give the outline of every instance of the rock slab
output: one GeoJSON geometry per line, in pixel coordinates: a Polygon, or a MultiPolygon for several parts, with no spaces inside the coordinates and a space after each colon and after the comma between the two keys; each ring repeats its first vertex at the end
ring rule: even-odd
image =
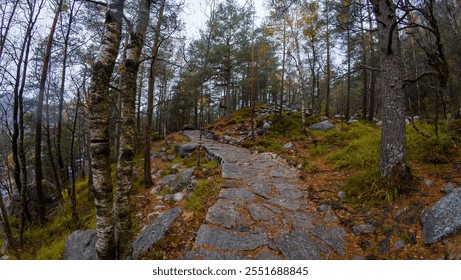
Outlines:
{"type": "Polygon", "coordinates": [[[314,124],[309,127],[311,130],[315,130],[326,131],[331,129],[335,126],[328,120],[326,120],[319,123],[314,124]]]}
{"type": "Polygon", "coordinates": [[[154,243],[163,238],[165,234],[172,225],[176,219],[182,212],[182,208],[176,207],[166,212],[161,214],[153,223],[143,229],[141,233],[133,243],[132,247],[133,249],[133,259],[138,259],[141,254],[149,251],[154,244],[154,243]]]}
{"type": "Polygon", "coordinates": [[[266,234],[260,234],[242,233],[230,230],[222,229],[211,227],[207,225],[202,225],[199,230],[196,240],[196,244],[204,246],[211,246],[219,250],[243,251],[252,250],[264,245],[267,245],[269,241],[266,234]]]}
{"type": "Polygon", "coordinates": [[[66,260],[97,260],[95,246],[97,237],[96,230],[92,229],[90,230],[79,230],[74,232],[66,239],[64,248],[63,259],[66,260]]]}
{"type": "Polygon", "coordinates": [[[322,258],[314,242],[307,233],[303,232],[295,232],[291,233],[285,234],[275,239],[275,243],[282,253],[287,259],[294,260],[316,260],[322,258]]]}
{"type": "Polygon", "coordinates": [[[423,226],[422,235],[425,244],[431,244],[439,241],[445,237],[461,229],[461,189],[455,189],[449,194],[424,211],[422,215],[422,222],[423,226]]]}

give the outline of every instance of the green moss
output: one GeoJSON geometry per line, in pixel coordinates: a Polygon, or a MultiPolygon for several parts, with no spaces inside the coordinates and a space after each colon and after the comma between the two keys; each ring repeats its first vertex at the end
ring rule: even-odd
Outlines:
{"type": "Polygon", "coordinates": [[[392,185],[385,177],[381,176],[378,170],[373,170],[371,171],[363,171],[356,175],[351,177],[343,188],[346,194],[346,200],[353,204],[374,206],[378,206],[383,203],[389,203],[396,199],[401,192],[399,186],[392,185]]]}
{"type": "Polygon", "coordinates": [[[291,141],[297,141],[306,139],[306,135],[301,131],[302,123],[301,112],[296,112],[294,113],[288,112],[281,115],[272,115],[267,118],[267,120],[272,122],[271,128],[268,130],[266,135],[269,137],[282,137],[287,138],[291,141]]]}
{"type": "MultiPolygon", "coordinates": [[[[93,201],[88,199],[88,180],[81,180],[76,182],[76,188],[77,210],[79,217],[80,227],[78,228],[74,224],[72,220],[72,213],[71,204],[66,192],[64,192],[64,203],[52,213],[49,214],[48,218],[49,222],[40,227],[31,227],[25,231],[25,249],[21,256],[24,259],[44,259],[48,260],[61,259],[64,248],[64,243],[67,236],[77,229],[85,229],[95,228],[96,225],[93,201]]],[[[10,221],[19,225],[19,219],[15,217],[11,217],[10,221]]]]}
{"type": "Polygon", "coordinates": [[[211,205],[207,205],[210,203],[209,198],[215,196],[220,192],[222,180],[217,179],[213,181],[207,180],[198,180],[197,184],[191,196],[187,198],[185,207],[196,212],[203,212],[211,205]]]}
{"type": "Polygon", "coordinates": [[[339,169],[347,167],[370,170],[370,169],[377,168],[379,164],[380,144],[380,130],[363,124],[354,124],[346,131],[335,133],[340,140],[334,140],[337,141],[344,141],[348,140],[348,144],[344,147],[338,150],[333,152],[327,156],[327,160],[334,164],[334,168],[339,169]]]}
{"type": "Polygon", "coordinates": [[[407,152],[409,159],[435,164],[448,163],[453,156],[458,152],[455,143],[455,138],[446,129],[445,125],[441,124],[438,132],[438,136],[435,136],[435,132],[433,124],[423,123],[421,122],[416,124],[419,130],[430,136],[429,138],[422,135],[422,133],[416,131],[413,127],[409,126],[407,129],[407,152]]]}
{"type": "Polygon", "coordinates": [[[318,171],[318,167],[316,162],[310,162],[305,165],[304,170],[308,172],[314,172],[318,171]]]}
{"type": "Polygon", "coordinates": [[[38,250],[35,258],[41,260],[61,260],[63,254],[66,237],[65,237],[58,240],[53,241],[53,242],[45,247],[43,247],[38,250]]]}

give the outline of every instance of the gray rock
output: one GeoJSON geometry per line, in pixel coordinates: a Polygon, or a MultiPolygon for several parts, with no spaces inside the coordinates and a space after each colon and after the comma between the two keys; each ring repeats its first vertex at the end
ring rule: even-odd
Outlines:
{"type": "Polygon", "coordinates": [[[294,146],[292,142],[289,142],[285,144],[284,145],[283,147],[287,150],[289,150],[293,148],[294,146]]]}
{"type": "Polygon", "coordinates": [[[434,184],[433,183],[432,181],[428,179],[424,179],[424,182],[426,186],[430,187],[434,184]]]}
{"type": "Polygon", "coordinates": [[[351,119],[346,122],[348,123],[346,124],[351,125],[358,122],[358,120],[354,119],[351,118],[351,119]]]}
{"type": "Polygon", "coordinates": [[[275,213],[271,210],[269,209],[265,206],[261,204],[256,204],[254,203],[249,205],[245,208],[249,211],[252,218],[257,221],[262,220],[269,220],[274,218],[275,213]]]}
{"type": "Polygon", "coordinates": [[[255,259],[258,260],[281,260],[280,256],[273,251],[268,249],[264,249],[262,250],[256,254],[255,259]]]}
{"type": "Polygon", "coordinates": [[[149,192],[151,195],[154,195],[158,193],[162,187],[161,185],[157,185],[153,187],[149,192]]]}
{"type": "Polygon", "coordinates": [[[309,230],[312,234],[319,238],[332,248],[335,252],[341,256],[343,256],[345,252],[345,247],[346,243],[345,239],[346,233],[343,228],[338,227],[334,227],[330,228],[322,225],[318,225],[309,230]]]}
{"type": "Polygon", "coordinates": [[[79,230],[74,232],[69,236],[67,238],[65,242],[63,257],[64,260],[97,260],[95,246],[97,237],[96,234],[96,230],[92,229],[90,230],[84,230],[86,231],[79,230]]]}
{"type": "Polygon", "coordinates": [[[177,175],[175,174],[170,174],[168,175],[167,175],[162,178],[157,182],[156,187],[158,186],[162,186],[169,185],[176,179],[177,175]]]}
{"type": "Polygon", "coordinates": [[[387,238],[383,240],[379,242],[378,241],[379,249],[379,253],[381,254],[385,254],[389,252],[390,248],[390,242],[389,238],[387,238]]]}
{"type": "Polygon", "coordinates": [[[337,195],[338,198],[341,199],[341,200],[346,198],[346,193],[343,191],[339,191],[337,195]]]}
{"type": "Polygon", "coordinates": [[[352,227],[352,229],[355,235],[358,235],[364,233],[373,233],[377,230],[376,229],[373,225],[366,223],[367,224],[363,224],[357,225],[352,227]]]}
{"type": "Polygon", "coordinates": [[[314,124],[309,127],[312,130],[317,130],[326,131],[331,129],[335,127],[334,126],[329,120],[325,120],[319,123],[314,124]]]}
{"type": "Polygon", "coordinates": [[[186,260],[243,260],[247,259],[244,256],[236,254],[228,253],[221,253],[216,251],[199,248],[200,249],[195,249],[187,253],[184,258],[186,260]]]}
{"type": "Polygon", "coordinates": [[[227,189],[222,189],[219,194],[219,198],[223,198],[227,199],[232,200],[240,204],[244,204],[247,202],[252,202],[254,199],[255,195],[251,192],[245,189],[237,188],[225,188],[227,189]]]}
{"type": "Polygon", "coordinates": [[[175,202],[179,202],[183,200],[185,196],[185,194],[181,192],[177,192],[179,193],[175,193],[173,197],[173,199],[175,202]]]}
{"type": "Polygon", "coordinates": [[[296,211],[301,209],[303,205],[300,201],[296,200],[279,197],[277,197],[269,200],[270,203],[278,206],[283,207],[290,210],[294,210],[296,211]]]}
{"type": "Polygon", "coordinates": [[[186,124],[183,126],[183,130],[194,130],[194,126],[190,124],[186,124]]]}
{"type": "Polygon", "coordinates": [[[292,226],[293,227],[295,231],[303,232],[308,231],[314,227],[314,220],[318,219],[319,215],[320,214],[314,213],[306,213],[296,212],[292,211],[294,212],[289,212],[284,214],[285,217],[292,226]]]}
{"type": "Polygon", "coordinates": [[[173,194],[167,194],[164,196],[164,200],[167,201],[174,199],[173,198],[173,194]]]}
{"type": "Polygon", "coordinates": [[[177,157],[174,155],[168,155],[167,158],[168,161],[171,161],[175,159],[177,157]]]}
{"type": "Polygon", "coordinates": [[[181,168],[182,164],[183,163],[177,163],[173,165],[172,165],[171,169],[174,170],[178,170],[180,166],[181,168]]]}
{"type": "Polygon", "coordinates": [[[319,210],[323,212],[330,210],[331,210],[332,207],[331,206],[326,204],[323,204],[319,206],[319,210]]]}
{"type": "Polygon", "coordinates": [[[161,196],[156,196],[156,200],[163,200],[164,198],[164,196],[159,195],[161,196]]]}
{"type": "Polygon", "coordinates": [[[187,156],[199,147],[199,145],[197,144],[182,144],[184,145],[179,145],[175,146],[174,150],[179,153],[179,154],[181,157],[185,157],[187,156]]]}
{"type": "Polygon", "coordinates": [[[269,199],[269,195],[270,187],[267,185],[261,183],[258,183],[251,185],[250,189],[256,194],[267,199],[269,199]]]}
{"type": "Polygon", "coordinates": [[[422,215],[422,222],[423,226],[422,235],[425,244],[432,244],[455,232],[461,228],[461,188],[457,188],[449,194],[437,202],[431,207],[425,209],[422,215]]]}
{"type": "Polygon", "coordinates": [[[377,122],[376,123],[377,126],[382,126],[382,121],[379,121],[377,122]]]}
{"type": "Polygon", "coordinates": [[[218,250],[222,250],[235,251],[240,250],[244,251],[249,250],[253,250],[264,245],[267,245],[269,241],[266,234],[260,234],[242,233],[230,230],[214,228],[207,225],[202,225],[200,228],[196,238],[196,244],[206,246],[211,246],[218,250]]]}
{"type": "Polygon", "coordinates": [[[136,239],[133,243],[133,259],[138,259],[140,256],[142,254],[149,251],[154,244],[154,243],[163,238],[168,229],[170,228],[176,219],[182,211],[181,207],[176,207],[162,214],[151,224],[143,229],[140,235],[136,239]]]}
{"type": "Polygon", "coordinates": [[[157,205],[155,206],[154,206],[153,210],[160,210],[165,208],[165,206],[163,205],[157,205]]]}
{"type": "Polygon", "coordinates": [[[455,185],[451,182],[447,183],[441,191],[442,192],[446,194],[450,193],[451,192],[455,189],[455,185]]]}
{"type": "Polygon", "coordinates": [[[290,199],[299,199],[304,197],[303,191],[302,193],[301,191],[294,189],[283,189],[279,191],[282,197],[290,199]]]}
{"type": "Polygon", "coordinates": [[[247,224],[247,220],[237,209],[236,203],[229,201],[222,200],[218,200],[212,207],[210,207],[206,215],[206,221],[213,224],[222,226],[227,228],[231,228],[234,226],[247,224]]]}
{"type": "Polygon", "coordinates": [[[321,258],[321,256],[314,241],[310,237],[307,233],[303,232],[296,232],[285,234],[279,237],[275,238],[275,243],[282,253],[287,259],[294,260],[317,260],[321,258]]]}
{"type": "Polygon", "coordinates": [[[177,192],[185,188],[190,184],[193,174],[194,168],[188,168],[190,169],[186,169],[178,173],[175,179],[171,184],[172,190],[175,192],[177,192]]]}
{"type": "Polygon", "coordinates": [[[403,240],[400,240],[396,241],[393,245],[396,250],[402,250],[405,246],[405,242],[403,240]]]}
{"type": "Polygon", "coordinates": [[[238,179],[242,178],[242,174],[239,168],[236,164],[229,162],[224,162],[223,161],[221,169],[222,167],[221,173],[222,177],[226,179],[238,179]]]}

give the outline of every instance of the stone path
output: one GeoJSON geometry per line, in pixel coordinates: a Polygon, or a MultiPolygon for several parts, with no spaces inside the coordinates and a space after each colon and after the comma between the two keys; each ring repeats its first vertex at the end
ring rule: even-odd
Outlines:
{"type": "MultiPolygon", "coordinates": [[[[341,258],[345,253],[346,243],[345,239],[346,233],[343,228],[338,225],[338,219],[328,207],[322,207],[322,211],[318,210],[309,200],[306,183],[298,178],[297,170],[291,167],[282,159],[271,153],[253,154],[247,149],[220,143],[204,138],[202,144],[208,155],[219,161],[222,166],[222,176],[226,181],[219,194],[219,199],[208,211],[205,224],[200,227],[192,250],[186,254],[185,259],[324,259],[341,258]]],[[[184,131],[184,135],[190,138],[192,143],[198,143],[199,137],[199,131],[184,131]]]]}

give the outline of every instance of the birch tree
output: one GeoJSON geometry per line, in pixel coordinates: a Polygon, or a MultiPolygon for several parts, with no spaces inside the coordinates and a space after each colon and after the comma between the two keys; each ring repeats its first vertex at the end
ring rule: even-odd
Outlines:
{"type": "Polygon", "coordinates": [[[121,39],[121,34],[124,4],[124,0],[109,0],[106,11],[105,28],[104,33],[97,57],[93,65],[93,73],[91,85],[90,105],[89,109],[90,117],[90,151],[95,199],[97,239],[96,246],[97,257],[100,259],[116,259],[114,228],[113,204],[110,162],[109,127],[109,92],[110,80],[114,67],[118,53],[121,39]]]}

